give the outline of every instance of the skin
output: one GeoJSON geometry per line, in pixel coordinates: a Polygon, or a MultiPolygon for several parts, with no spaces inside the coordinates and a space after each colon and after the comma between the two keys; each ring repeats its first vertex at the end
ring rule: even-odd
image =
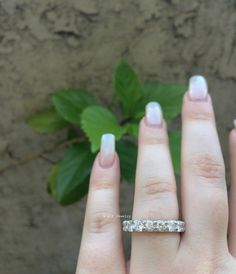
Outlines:
{"type": "Polygon", "coordinates": [[[229,138],[229,144],[231,168],[231,192],[228,200],[225,175],[225,168],[215,124],[214,112],[210,95],[204,100],[192,102],[187,91],[183,99],[182,120],[181,183],[180,187],[181,199],[177,200],[176,185],[168,143],[167,127],[164,121],[161,126],[148,126],[145,116],[140,122],[138,146],[138,155],[135,188],[135,194],[132,218],[176,219],[183,219],[186,223],[186,231],[182,233],[132,233],[132,246],[130,262],[127,270],[124,257],[122,241],[122,232],[119,218],[104,218],[104,215],[119,215],[119,190],[120,176],[118,155],[116,154],[113,162],[109,167],[103,168],[99,162],[100,152],[96,157],[92,171],[82,239],[76,274],[83,274],[151,274],[155,273],[174,274],[232,274],[236,272],[236,129],[231,130],[229,138]]]}

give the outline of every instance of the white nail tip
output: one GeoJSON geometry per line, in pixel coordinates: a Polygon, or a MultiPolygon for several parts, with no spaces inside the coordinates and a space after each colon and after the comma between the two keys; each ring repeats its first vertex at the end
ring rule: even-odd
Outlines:
{"type": "Polygon", "coordinates": [[[109,133],[105,134],[103,134],[101,138],[101,149],[105,149],[111,151],[115,151],[115,136],[113,134],[109,133]]]}
{"type": "Polygon", "coordinates": [[[200,100],[205,99],[208,93],[208,88],[207,83],[204,77],[199,75],[195,75],[197,76],[192,76],[189,80],[189,92],[191,99],[196,100],[200,100]]]}
{"type": "Polygon", "coordinates": [[[149,102],[146,106],[146,110],[145,108],[147,123],[150,125],[161,125],[162,121],[162,116],[163,118],[161,106],[156,102],[149,102]]]}

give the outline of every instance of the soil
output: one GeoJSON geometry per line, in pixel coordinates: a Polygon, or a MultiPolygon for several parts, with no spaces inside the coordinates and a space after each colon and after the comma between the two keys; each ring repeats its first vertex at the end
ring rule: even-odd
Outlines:
{"type": "MultiPolygon", "coordinates": [[[[80,243],[86,200],[68,207],[61,207],[46,193],[46,181],[48,172],[52,164],[60,156],[61,152],[45,153],[56,142],[60,142],[64,136],[63,132],[56,135],[35,133],[24,122],[29,116],[50,105],[50,95],[54,90],[72,87],[83,87],[95,94],[102,103],[107,104],[112,97],[112,74],[117,61],[121,56],[134,66],[144,81],[153,81],[187,83],[187,79],[194,74],[202,74],[207,77],[215,108],[218,128],[228,172],[228,160],[227,143],[228,133],[236,113],[236,0],[225,1],[215,0],[204,1],[188,0],[129,0],[34,0],[0,0],[0,106],[1,110],[0,125],[1,132],[0,147],[0,274],[70,274],[74,273],[80,243]]],[[[131,212],[133,187],[122,182],[121,206],[123,214],[131,212]]],[[[125,245],[127,257],[131,240],[125,235],[125,245]]]]}

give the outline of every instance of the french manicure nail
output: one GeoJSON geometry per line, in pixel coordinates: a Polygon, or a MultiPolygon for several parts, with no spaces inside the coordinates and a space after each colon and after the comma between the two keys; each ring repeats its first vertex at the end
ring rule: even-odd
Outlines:
{"type": "Polygon", "coordinates": [[[162,111],[160,105],[156,102],[149,102],[146,106],[145,110],[146,114],[146,120],[148,125],[151,126],[160,126],[162,123],[163,118],[162,111]]]}
{"type": "Polygon", "coordinates": [[[114,160],[115,154],[115,137],[113,134],[107,133],[108,134],[103,134],[101,138],[100,155],[100,165],[103,167],[107,167],[111,166],[114,160]]]}
{"type": "Polygon", "coordinates": [[[192,76],[189,80],[189,92],[190,98],[194,101],[200,100],[204,100],[206,97],[208,93],[208,88],[207,83],[204,77],[199,75],[195,75],[197,76],[192,76]]]}

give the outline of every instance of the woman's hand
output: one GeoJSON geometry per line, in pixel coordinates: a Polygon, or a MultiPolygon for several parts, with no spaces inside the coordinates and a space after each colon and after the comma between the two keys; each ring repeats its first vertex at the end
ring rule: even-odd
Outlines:
{"type": "MultiPolygon", "coordinates": [[[[230,132],[230,147],[232,182],[230,199],[228,203],[224,162],[217,133],[211,98],[207,91],[207,85],[203,77],[195,76],[190,79],[189,89],[186,93],[183,100],[182,121],[181,192],[179,203],[177,199],[175,178],[169,150],[167,128],[160,107],[157,103],[149,103],[146,108],[146,116],[140,121],[138,155],[136,175],[134,205],[132,219],[182,219],[186,224],[186,231],[182,233],[132,232],[132,245],[129,274],[149,274],[162,273],[185,274],[225,274],[236,273],[236,223],[236,128],[230,132]],[[227,231],[229,235],[227,240],[227,231]]],[[[115,151],[113,135],[107,134],[102,137],[101,149],[95,160],[91,176],[83,234],[76,274],[123,274],[127,272],[123,251],[121,225],[119,217],[119,183],[120,179],[119,160],[115,151]]]]}

